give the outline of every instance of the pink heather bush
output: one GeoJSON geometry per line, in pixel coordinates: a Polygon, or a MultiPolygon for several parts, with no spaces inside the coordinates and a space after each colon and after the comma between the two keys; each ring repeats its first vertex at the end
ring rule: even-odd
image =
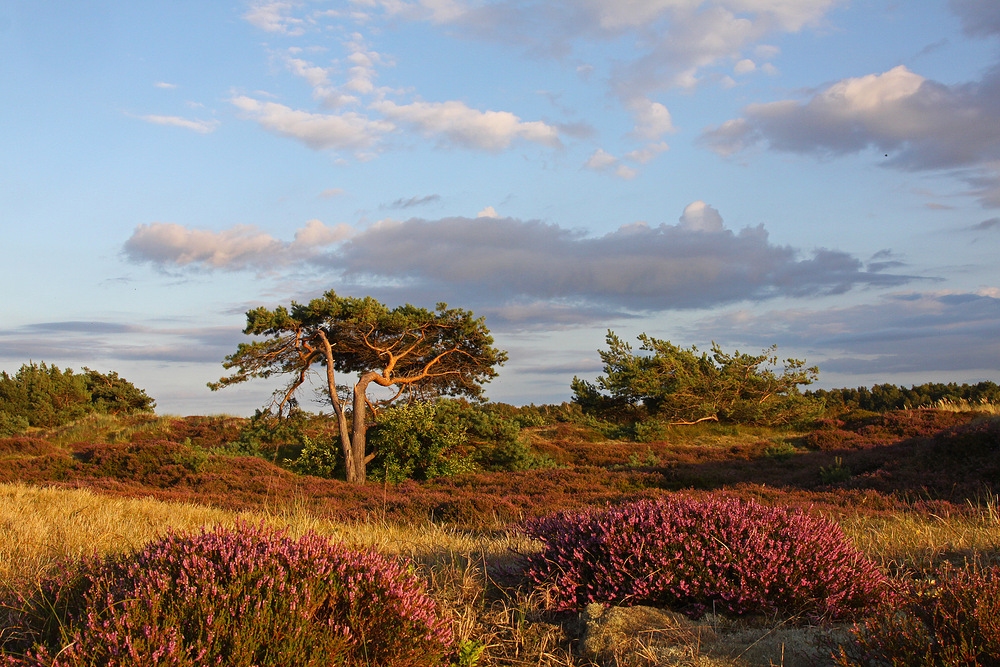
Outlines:
{"type": "Polygon", "coordinates": [[[883,665],[952,666],[1000,665],[1000,568],[971,566],[967,569],[956,569],[947,565],[932,579],[913,582],[900,598],[891,605],[882,606],[862,624],[854,627],[852,640],[834,650],[834,657],[840,667],[878,667],[883,665]]]}
{"type": "Polygon", "coordinates": [[[454,645],[450,627],[413,575],[396,562],[369,551],[354,551],[312,534],[295,540],[277,531],[244,525],[192,535],[171,534],[131,556],[87,560],[44,581],[32,598],[8,612],[0,657],[0,665],[70,667],[204,666],[208,665],[276,667],[352,665],[416,666],[441,664],[454,645]]]}
{"type": "Polygon", "coordinates": [[[565,512],[525,522],[527,534],[545,543],[540,553],[526,557],[523,567],[529,582],[543,589],[556,609],[578,608],[591,602],[684,606],[694,610],[709,608],[736,613],[775,611],[830,617],[846,617],[872,603],[888,590],[887,581],[875,565],[850,546],[839,527],[826,519],[792,509],[765,506],[755,502],[731,499],[676,497],[668,500],[642,501],[601,511],[565,512]]]}

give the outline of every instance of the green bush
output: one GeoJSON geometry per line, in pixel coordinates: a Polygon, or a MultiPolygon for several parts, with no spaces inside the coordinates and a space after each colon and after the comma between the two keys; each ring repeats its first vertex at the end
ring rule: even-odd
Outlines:
{"type": "Polygon", "coordinates": [[[130,555],[86,560],[57,570],[23,600],[4,600],[0,612],[0,664],[15,667],[145,667],[149,665],[255,667],[308,667],[380,665],[388,667],[421,667],[442,664],[455,648],[450,626],[416,578],[404,566],[374,552],[352,550],[316,535],[293,539],[278,531],[241,524],[192,535],[171,534],[130,555]]]}
{"type": "Polygon", "coordinates": [[[458,419],[450,418],[441,408],[442,403],[417,402],[386,409],[380,413],[374,426],[369,429],[367,440],[375,456],[369,467],[369,477],[394,483],[407,479],[429,479],[473,471],[477,467],[468,450],[466,426],[458,419]]]}
{"type": "Polygon", "coordinates": [[[810,420],[819,415],[821,404],[800,394],[799,386],[809,384],[817,378],[818,368],[806,368],[803,360],[785,359],[783,369],[778,373],[774,346],[757,355],[725,352],[713,343],[711,353],[699,353],[696,347],[686,349],[641,333],[639,353],[634,353],[630,345],[609,331],[606,338],[609,350],[599,350],[605,374],[592,383],[575,377],[571,384],[575,402],[585,412],[618,422],[632,422],[654,417],[673,424],[690,424],[706,421],[777,426],[810,420]]]}
{"type": "MultiPolygon", "coordinates": [[[[152,411],[156,403],[141,390],[113,372],[106,374],[85,368],[85,374],[76,374],[70,369],[60,370],[58,366],[32,363],[24,364],[13,376],[5,372],[0,373],[0,411],[7,414],[7,428],[23,419],[30,426],[47,428],[73,421],[91,413],[110,414],[127,414],[152,411]]],[[[0,419],[0,429],[4,427],[0,419]]]]}
{"type": "Polygon", "coordinates": [[[12,415],[4,411],[0,411],[0,437],[16,435],[26,430],[29,426],[28,420],[22,416],[12,415]]]}

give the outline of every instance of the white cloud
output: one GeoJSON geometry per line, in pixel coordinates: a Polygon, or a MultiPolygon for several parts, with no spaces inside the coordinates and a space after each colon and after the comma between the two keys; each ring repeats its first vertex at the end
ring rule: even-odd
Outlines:
{"type": "Polygon", "coordinates": [[[175,84],[165,82],[161,82],[163,81],[154,83],[154,86],[158,88],[171,90],[179,87],[175,84]]]}
{"type": "Polygon", "coordinates": [[[641,139],[650,140],[656,140],[664,134],[675,132],[670,112],[664,105],[644,98],[636,98],[629,101],[627,105],[634,115],[635,119],[635,125],[633,133],[641,139]]]}
{"type": "Polygon", "coordinates": [[[713,233],[720,232],[725,228],[721,214],[714,208],[702,201],[698,200],[686,206],[679,221],[682,228],[694,231],[713,233]]]}
{"type": "Polygon", "coordinates": [[[476,217],[479,218],[500,218],[493,206],[487,206],[478,213],[476,217]]]}
{"type": "Polygon", "coordinates": [[[619,164],[615,170],[616,176],[625,180],[629,180],[635,178],[639,172],[633,168],[623,164],[619,164]]]}
{"type": "Polygon", "coordinates": [[[370,119],[360,113],[320,114],[296,110],[274,102],[262,102],[246,96],[239,96],[230,100],[234,105],[269,131],[295,139],[316,150],[331,149],[343,150],[369,147],[384,135],[394,130],[395,126],[387,121],[370,119]]]}
{"type": "Polygon", "coordinates": [[[219,121],[193,120],[187,119],[177,116],[151,115],[136,115],[132,117],[154,124],[182,128],[205,134],[213,132],[219,125],[219,121]]]}
{"type": "Polygon", "coordinates": [[[757,66],[755,62],[749,59],[743,59],[734,64],[734,72],[737,74],[747,74],[756,70],[757,66]]]}
{"type": "Polygon", "coordinates": [[[327,188],[319,193],[319,197],[325,199],[329,199],[339,197],[344,195],[345,191],[340,188],[327,188]]]}
{"type": "Polygon", "coordinates": [[[540,121],[525,122],[512,113],[504,111],[482,111],[473,109],[458,101],[451,101],[439,103],[416,102],[402,105],[387,100],[373,104],[373,108],[391,120],[413,126],[428,137],[435,137],[457,146],[492,151],[507,149],[516,138],[549,146],[558,146],[560,142],[557,129],[540,121]]]}
{"type": "Polygon", "coordinates": [[[162,268],[191,266],[206,269],[268,271],[314,257],[322,248],[349,238],[353,231],[349,226],[341,224],[331,228],[316,220],[309,220],[305,226],[295,232],[294,242],[282,242],[253,226],[239,225],[220,231],[193,229],[174,223],[157,222],[138,225],[124,245],[124,252],[129,259],[138,263],[148,263],[162,268]]]}
{"type": "Polygon", "coordinates": [[[669,150],[669,146],[666,142],[649,143],[642,148],[631,151],[624,156],[628,159],[643,164],[645,164],[649,162],[662,152],[669,150]]]}
{"type": "Polygon", "coordinates": [[[598,147],[591,155],[586,162],[584,166],[589,169],[598,170],[602,170],[614,165],[618,162],[617,158],[598,147]]]}
{"type": "Polygon", "coordinates": [[[963,175],[986,205],[992,205],[1000,193],[1000,181],[993,165],[1000,164],[1000,70],[993,70],[980,82],[948,86],[927,79],[901,65],[886,72],[838,81],[805,101],[789,100],[749,105],[741,117],[706,129],[699,138],[702,143],[722,155],[730,155],[762,142],[774,150],[837,155],[874,149],[889,157],[885,165],[910,170],[972,168],[974,172],[963,175]]]}
{"type": "Polygon", "coordinates": [[[244,19],[256,27],[269,32],[291,36],[302,35],[305,31],[305,23],[303,19],[290,16],[291,12],[299,6],[298,2],[265,0],[256,3],[243,15],[244,19]]]}
{"type": "Polygon", "coordinates": [[[296,230],[293,243],[288,246],[292,250],[302,250],[307,251],[311,249],[326,246],[343,241],[351,236],[353,232],[352,228],[345,224],[340,224],[335,227],[329,227],[316,218],[306,222],[306,227],[296,230]]]}

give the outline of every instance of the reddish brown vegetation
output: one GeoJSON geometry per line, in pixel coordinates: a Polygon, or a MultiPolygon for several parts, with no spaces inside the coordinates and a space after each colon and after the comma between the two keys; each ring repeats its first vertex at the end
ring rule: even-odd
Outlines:
{"type": "Polygon", "coordinates": [[[827,422],[808,434],[785,436],[780,442],[735,440],[729,445],[659,443],[597,442],[591,430],[563,425],[533,432],[533,445],[566,468],[511,473],[481,473],[419,483],[351,485],[338,481],[297,475],[260,458],[212,454],[239,437],[240,419],[199,417],[172,420],[168,432],[139,432],[130,443],[77,443],[61,447],[41,437],[0,439],[0,481],[93,488],[112,494],[204,503],[232,509],[274,508],[294,504],[322,515],[344,519],[435,520],[475,527],[493,526],[558,510],[661,496],[667,491],[695,491],[797,506],[813,505],[839,511],[891,512],[918,499],[938,512],[960,512],[966,500],[1000,492],[1000,419],[976,419],[974,415],[921,410],[903,411],[846,422],[827,422]],[[636,467],[635,460],[656,463],[636,467]]]}

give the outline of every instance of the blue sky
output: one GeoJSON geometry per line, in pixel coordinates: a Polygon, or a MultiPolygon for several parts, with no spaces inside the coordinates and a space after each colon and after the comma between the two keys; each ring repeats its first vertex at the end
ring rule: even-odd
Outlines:
{"type": "Polygon", "coordinates": [[[29,360],[119,372],[158,400],[158,412],[175,414],[252,413],[275,388],[263,382],[211,393],[204,384],[223,375],[222,361],[241,341],[246,309],[307,300],[326,291],[430,307],[441,300],[483,316],[510,360],[487,391],[491,399],[519,404],[568,401],[572,376],[594,378],[607,329],[629,339],[642,332],[683,345],[755,352],[777,343],[779,355],[817,364],[822,387],[1000,380],[1000,8],[994,0],[379,0],[244,2],[0,2],[0,228],[4,253],[0,370],[13,371],[29,360]]]}

